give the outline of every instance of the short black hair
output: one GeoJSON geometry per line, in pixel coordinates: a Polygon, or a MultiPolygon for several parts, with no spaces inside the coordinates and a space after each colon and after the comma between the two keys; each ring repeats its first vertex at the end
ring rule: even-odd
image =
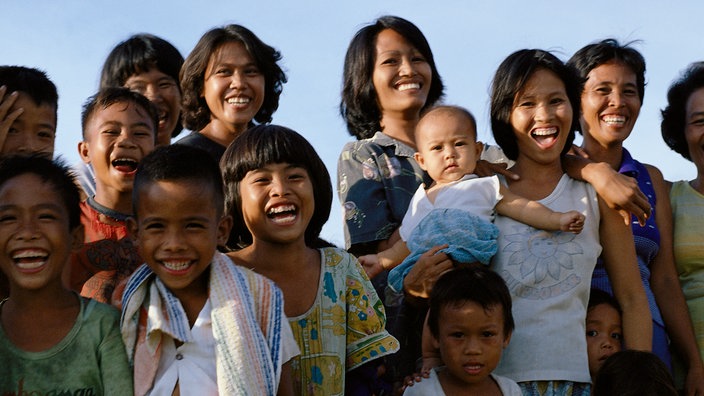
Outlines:
{"type": "Polygon", "coordinates": [[[99,92],[88,99],[83,106],[81,121],[82,123],[83,139],[86,140],[89,135],[86,130],[87,125],[89,121],[95,114],[99,110],[103,110],[112,105],[118,103],[132,103],[142,108],[152,122],[154,138],[156,142],[158,123],[158,112],[154,104],[141,94],[122,87],[110,87],[99,90],[99,92]]]}
{"type": "Polygon", "coordinates": [[[696,62],[689,65],[673,83],[669,88],[667,94],[668,104],[661,112],[662,117],[661,128],[661,132],[663,139],[668,146],[687,160],[692,161],[685,136],[687,109],[687,103],[694,92],[704,87],[704,62],[696,62]]]}
{"type": "Polygon", "coordinates": [[[622,311],[620,305],[614,296],[600,289],[592,288],[590,291],[590,295],[587,308],[587,312],[599,305],[605,304],[610,306],[616,310],[622,316],[622,311]]]}
{"type": "Polygon", "coordinates": [[[535,72],[542,69],[553,73],[564,83],[566,93],[572,108],[573,118],[568,137],[562,152],[563,156],[571,148],[575,133],[579,126],[580,103],[581,91],[574,73],[560,60],[550,52],[538,49],[524,49],[515,52],[510,55],[500,64],[492,81],[491,98],[491,125],[494,138],[509,159],[516,160],[518,156],[518,147],[513,128],[510,121],[515,99],[535,72]]]}
{"type": "Polygon", "coordinates": [[[358,139],[364,139],[372,137],[376,131],[380,131],[381,112],[378,105],[376,91],[373,84],[373,74],[376,55],[376,40],[379,33],[386,29],[390,29],[402,36],[421,53],[431,68],[432,76],[430,87],[424,108],[434,105],[443,95],[444,87],[435,63],[433,55],[427,40],[419,28],[409,21],[400,17],[387,15],[380,17],[372,23],[360,29],[355,35],[350,43],[345,56],[343,75],[343,85],[340,106],[340,113],[347,123],[347,128],[350,134],[358,139]]]}
{"type": "Polygon", "coordinates": [[[232,24],[222,27],[214,28],[205,33],[187,57],[180,72],[180,83],[182,95],[182,114],[185,127],[195,131],[201,131],[211,120],[211,114],[206,102],[201,95],[203,91],[206,71],[212,55],[222,46],[227,43],[234,42],[242,43],[251,56],[264,77],[265,82],[264,99],[261,107],[253,118],[260,124],[271,122],[274,112],[278,109],[280,96],[287,78],[284,72],[277,62],[282,58],[280,52],[263,42],[250,30],[240,25],[232,24]]]}
{"type": "Polygon", "coordinates": [[[641,53],[631,46],[636,42],[632,41],[625,44],[619,43],[616,39],[611,38],[587,45],[576,52],[567,62],[567,66],[570,67],[578,78],[580,83],[580,92],[583,91],[584,85],[587,81],[588,75],[594,68],[610,62],[620,63],[628,67],[635,75],[638,94],[642,105],[644,97],[646,64],[644,58],[641,53]]]}
{"type": "Polygon", "coordinates": [[[592,395],[597,396],[674,396],[678,395],[670,371],[663,361],[656,355],[650,352],[631,350],[624,350],[615,353],[605,360],[595,378],[592,395]]]}
{"type": "Polygon", "coordinates": [[[0,66],[0,86],[5,85],[7,89],[6,93],[17,91],[27,94],[35,103],[38,106],[45,104],[55,107],[55,114],[58,109],[58,95],[56,86],[48,77],[45,71],[34,68],[19,66],[0,66]]]}
{"type": "MultiPolygon", "coordinates": [[[[128,79],[134,75],[147,72],[152,69],[156,69],[172,78],[180,91],[179,75],[184,59],[180,52],[169,42],[152,34],[143,33],[134,35],[116,45],[108,55],[103,65],[100,82],[100,88],[117,87],[124,87],[128,79]]],[[[175,138],[183,129],[180,120],[170,135],[175,138]]]]}
{"type": "Polygon", "coordinates": [[[498,305],[502,307],[504,322],[503,332],[505,336],[509,336],[515,327],[512,312],[512,302],[509,290],[503,278],[487,267],[482,265],[473,265],[469,267],[459,268],[446,273],[439,278],[433,287],[429,303],[428,324],[430,331],[435,338],[439,337],[440,312],[443,307],[450,306],[460,306],[468,302],[473,302],[481,305],[484,310],[489,310],[498,305]]]}
{"type": "Polygon", "coordinates": [[[329,216],[332,203],[332,186],[329,174],[325,165],[311,144],[300,134],[288,128],[277,125],[258,125],[237,136],[227,149],[221,160],[221,165],[225,187],[226,212],[233,217],[233,226],[228,246],[232,248],[247,246],[254,241],[244,221],[239,188],[241,182],[249,171],[255,170],[274,163],[288,163],[306,169],[312,182],[315,206],[313,215],[305,231],[305,243],[311,247],[321,247],[320,233],[329,216]]]}
{"type": "MultiPolygon", "coordinates": [[[[73,230],[77,227],[81,225],[80,194],[78,186],[71,168],[60,159],[52,160],[38,154],[30,155],[13,155],[0,158],[0,187],[6,183],[11,179],[26,174],[32,174],[38,176],[42,181],[51,185],[56,192],[61,198],[61,203],[67,209],[69,225],[69,230],[73,230]]],[[[29,191],[28,194],[34,193],[29,191]]]]}
{"type": "Polygon", "coordinates": [[[141,160],[135,175],[132,197],[133,213],[136,218],[138,212],[140,192],[147,186],[159,181],[179,182],[183,181],[190,182],[202,187],[203,191],[210,190],[213,196],[212,202],[217,211],[218,216],[224,212],[224,196],[222,176],[217,162],[206,151],[190,146],[177,144],[157,147],[141,160]]]}

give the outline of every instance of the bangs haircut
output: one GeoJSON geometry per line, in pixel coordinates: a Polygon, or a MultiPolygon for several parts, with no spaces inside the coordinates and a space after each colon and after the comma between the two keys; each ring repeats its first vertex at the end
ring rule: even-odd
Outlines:
{"type": "Polygon", "coordinates": [[[74,174],[69,166],[61,159],[51,160],[39,154],[34,154],[30,155],[13,155],[0,158],[0,188],[10,180],[16,177],[28,174],[37,175],[43,183],[48,183],[61,198],[61,202],[67,210],[69,230],[73,230],[77,227],[81,225],[80,216],[81,212],[80,207],[80,194],[77,182],[74,174]]]}
{"type": "MultiPolygon", "coordinates": [[[[179,75],[184,59],[180,52],[169,42],[159,37],[149,34],[143,33],[132,36],[116,45],[108,55],[103,65],[100,82],[100,88],[117,87],[123,87],[130,77],[155,69],[171,77],[180,91],[179,75]]],[[[170,136],[175,137],[183,130],[180,119],[170,136]]]]}
{"type": "Polygon", "coordinates": [[[152,130],[155,142],[157,137],[158,119],[158,111],[154,104],[141,94],[122,87],[109,87],[100,90],[97,94],[89,98],[83,106],[81,118],[83,138],[86,142],[89,135],[86,130],[87,124],[97,111],[106,109],[112,105],[119,103],[133,104],[141,108],[152,122],[152,130]]]}
{"type": "MultiPolygon", "coordinates": [[[[271,122],[274,112],[278,109],[280,96],[287,79],[286,74],[277,62],[282,59],[280,52],[263,42],[250,30],[240,25],[232,24],[226,26],[212,29],[204,34],[189,55],[185,59],[179,78],[182,95],[182,112],[184,124],[187,128],[193,131],[201,131],[210,121],[211,114],[205,99],[201,95],[204,88],[205,74],[211,58],[224,44],[232,42],[242,43],[264,77],[265,82],[264,99],[261,107],[254,117],[254,121],[263,124],[271,122]]],[[[250,126],[255,124],[250,120],[250,126]]]]}
{"type": "Polygon", "coordinates": [[[186,182],[203,187],[201,191],[208,190],[212,192],[212,201],[216,208],[218,216],[221,216],[224,210],[224,193],[221,173],[217,163],[206,151],[190,146],[175,144],[158,147],[144,158],[140,163],[135,176],[132,197],[133,213],[136,218],[138,213],[140,192],[147,186],[157,182],[186,182]]]}
{"type": "Polygon", "coordinates": [[[444,87],[435,63],[429,43],[419,28],[409,21],[400,17],[387,15],[379,18],[373,23],[364,27],[357,32],[350,43],[346,53],[343,71],[343,84],[339,108],[341,116],[346,120],[348,132],[359,140],[372,137],[376,131],[380,131],[381,114],[377,101],[377,94],[373,84],[373,75],[376,58],[376,42],[378,34],[385,29],[390,29],[402,36],[421,53],[430,66],[432,74],[428,95],[423,110],[435,104],[443,95],[444,87]]]}
{"type": "Polygon", "coordinates": [[[55,114],[58,109],[58,95],[56,86],[48,77],[44,71],[38,69],[21,66],[0,66],[0,86],[6,85],[6,94],[16,91],[27,94],[34,102],[38,106],[45,104],[55,107],[55,114]]]}
{"type": "Polygon", "coordinates": [[[492,82],[490,105],[491,125],[495,141],[502,149],[509,159],[516,160],[518,156],[518,147],[513,127],[510,120],[516,98],[522,91],[525,85],[535,72],[542,69],[552,72],[563,82],[566,94],[571,105],[573,113],[572,121],[565,146],[562,151],[562,155],[566,154],[571,147],[575,136],[575,132],[579,127],[580,102],[581,92],[580,87],[574,74],[566,65],[555,56],[549,52],[537,49],[525,49],[514,52],[503,61],[498,68],[492,82]]]}
{"type": "Polygon", "coordinates": [[[485,266],[481,265],[471,266],[471,267],[455,269],[447,272],[438,279],[432,290],[429,304],[428,325],[433,336],[437,339],[439,335],[440,311],[445,307],[460,307],[467,303],[471,302],[479,304],[486,312],[498,306],[502,307],[504,324],[503,328],[504,336],[509,336],[515,327],[512,312],[512,302],[509,290],[503,278],[485,266]]]}
{"type": "Polygon", "coordinates": [[[232,248],[250,245],[253,239],[244,221],[239,189],[240,183],[248,172],[262,168],[269,164],[286,163],[304,168],[307,172],[312,183],[315,209],[305,232],[306,244],[310,247],[318,247],[320,242],[319,235],[323,226],[328,220],[332,203],[332,186],[329,173],[323,162],[313,147],[303,136],[288,128],[277,125],[259,125],[245,131],[232,142],[225,152],[221,160],[221,166],[225,187],[225,212],[233,217],[233,226],[228,246],[232,248]]]}

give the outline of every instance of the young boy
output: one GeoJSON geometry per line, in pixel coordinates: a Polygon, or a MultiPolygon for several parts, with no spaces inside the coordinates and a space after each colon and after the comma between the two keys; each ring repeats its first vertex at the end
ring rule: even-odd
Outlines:
{"type": "Polygon", "coordinates": [[[0,160],[0,243],[5,251],[0,257],[0,268],[10,281],[10,296],[0,303],[0,357],[0,395],[32,395],[65,394],[100,395],[105,394],[132,395],[132,376],[118,328],[119,313],[113,308],[79,296],[63,287],[61,280],[62,271],[68,262],[71,250],[83,243],[83,227],[80,222],[79,190],[66,167],[36,154],[30,157],[16,156],[0,160]]]}
{"type": "Polygon", "coordinates": [[[405,395],[521,395],[521,390],[514,381],[491,373],[498,364],[503,350],[508,344],[514,327],[511,298],[507,286],[500,276],[484,266],[475,265],[467,268],[461,268],[443,275],[436,283],[431,294],[429,311],[426,330],[430,330],[434,346],[439,350],[444,366],[431,370],[429,377],[405,390],[405,395]]]}
{"type": "Polygon", "coordinates": [[[39,153],[49,158],[53,158],[57,119],[58,96],[56,87],[48,78],[44,72],[33,68],[18,66],[0,66],[0,155],[39,153]]]}
{"type": "Polygon", "coordinates": [[[385,269],[391,269],[388,280],[390,287],[397,292],[402,290],[403,279],[420,256],[435,246],[449,244],[448,248],[443,250],[455,261],[461,263],[481,262],[486,265],[496,252],[498,231],[492,222],[496,212],[541,229],[566,231],[576,233],[581,232],[584,222],[584,216],[575,210],[565,213],[555,212],[536,202],[528,200],[510,192],[496,177],[479,178],[473,174],[482,146],[476,139],[476,124],[473,116],[465,109],[453,106],[440,106],[430,109],[417,124],[415,136],[418,151],[414,158],[435,182],[426,189],[423,185],[417,190],[399,229],[401,240],[388,249],[379,253],[360,257],[360,261],[371,278],[385,269]]]}
{"type": "Polygon", "coordinates": [[[586,321],[586,335],[589,366],[590,373],[593,382],[601,367],[608,357],[622,349],[623,333],[622,329],[621,310],[619,305],[615,298],[600,289],[591,288],[587,310],[586,321]]]}
{"type": "Polygon", "coordinates": [[[115,284],[128,275],[142,262],[127,235],[126,218],[132,214],[131,198],[135,172],[140,161],[154,149],[158,119],[156,109],[144,96],[124,88],[106,88],[90,98],[84,106],[82,115],[83,139],[78,145],[78,151],[84,162],[92,164],[96,177],[96,194],[81,203],[81,220],[85,228],[85,247],[73,257],[69,280],[70,287],[85,296],[104,302],[120,300],[120,295],[112,296],[115,284]]]}
{"type": "Polygon", "coordinates": [[[158,148],[141,163],[136,175],[133,197],[134,217],[127,220],[146,264],[137,269],[130,279],[125,290],[121,327],[129,359],[133,363],[135,372],[135,394],[259,394],[264,395],[293,394],[289,360],[300,354],[283,309],[283,295],[273,282],[244,268],[236,266],[227,256],[217,251],[217,246],[226,242],[232,222],[231,217],[224,215],[224,191],[218,164],[204,151],[184,145],[173,145],[158,148]]]}

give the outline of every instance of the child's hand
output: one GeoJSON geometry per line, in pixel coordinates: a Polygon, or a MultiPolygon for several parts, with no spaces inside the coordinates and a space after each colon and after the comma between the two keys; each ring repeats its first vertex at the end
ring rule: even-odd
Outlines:
{"type": "Polygon", "coordinates": [[[575,234],[579,234],[582,230],[584,225],[585,216],[579,212],[575,211],[569,211],[561,214],[560,219],[560,227],[561,231],[571,232],[575,234]]]}
{"type": "Polygon", "coordinates": [[[358,257],[360,263],[370,279],[372,279],[385,270],[382,267],[376,254],[369,254],[371,255],[366,255],[358,257]]]}
{"type": "Polygon", "coordinates": [[[0,89],[0,151],[4,145],[7,135],[14,121],[23,113],[24,109],[20,108],[8,114],[9,110],[11,109],[18,97],[17,91],[6,96],[7,87],[3,85],[0,89]]]}
{"type": "Polygon", "coordinates": [[[439,366],[443,365],[442,360],[439,355],[434,356],[422,356],[422,364],[421,373],[426,379],[432,369],[439,366]]]}

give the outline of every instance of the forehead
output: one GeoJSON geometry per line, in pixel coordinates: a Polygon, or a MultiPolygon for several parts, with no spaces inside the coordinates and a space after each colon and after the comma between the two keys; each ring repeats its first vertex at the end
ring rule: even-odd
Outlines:
{"type": "Polygon", "coordinates": [[[526,96],[530,96],[547,95],[557,93],[566,93],[565,85],[558,75],[552,71],[544,68],[539,68],[528,78],[523,86],[518,92],[517,97],[526,96]]]}
{"type": "Polygon", "coordinates": [[[160,70],[155,66],[150,67],[144,71],[130,75],[125,82],[125,84],[136,82],[144,82],[160,80],[164,79],[175,80],[171,76],[165,73],[160,70]]]}
{"type": "Polygon", "coordinates": [[[476,132],[472,120],[465,115],[458,112],[444,110],[431,112],[422,117],[416,128],[416,138],[417,142],[441,139],[446,138],[463,136],[474,140],[476,132]]]}
{"type": "Polygon", "coordinates": [[[626,80],[625,82],[635,85],[636,83],[636,75],[632,68],[622,62],[614,61],[609,62],[598,65],[591,70],[587,76],[587,82],[597,83],[604,81],[614,82],[617,80],[626,80]]]}
{"type": "Polygon", "coordinates": [[[191,179],[181,179],[177,180],[169,180],[149,181],[142,184],[138,192],[139,196],[139,205],[137,209],[139,211],[146,209],[150,211],[171,212],[175,216],[195,212],[208,212],[215,209],[215,192],[212,186],[208,182],[191,179]]]}
{"type": "Polygon", "coordinates": [[[477,326],[481,326],[490,322],[503,326],[504,322],[504,314],[502,305],[498,303],[488,305],[486,309],[479,304],[473,301],[457,301],[450,302],[441,306],[439,317],[439,322],[442,327],[442,323],[461,322],[465,325],[477,326]],[[479,322],[477,319],[485,320],[485,322],[479,322]],[[451,321],[445,319],[449,319],[452,317],[451,321]]]}
{"type": "Polygon", "coordinates": [[[6,205],[11,204],[19,206],[31,206],[39,204],[50,204],[55,206],[59,203],[63,202],[59,197],[59,193],[53,184],[47,181],[42,180],[40,176],[33,173],[24,173],[6,180],[0,187],[0,205],[6,205]],[[29,190],[33,194],[26,194],[29,190]]]}
{"type": "Polygon", "coordinates": [[[701,87],[691,93],[691,94],[687,100],[686,105],[686,109],[687,115],[691,115],[693,113],[698,112],[696,113],[704,112],[704,87],[701,87]]]}
{"type": "Polygon", "coordinates": [[[408,50],[409,49],[416,50],[415,46],[402,35],[394,30],[387,28],[378,33],[374,42],[377,54],[392,51],[408,50]]]}
{"type": "Polygon", "coordinates": [[[152,119],[145,108],[129,100],[125,100],[116,102],[104,107],[98,105],[90,118],[89,122],[97,122],[101,123],[113,121],[125,122],[130,124],[142,122],[152,127],[154,127],[152,119]]]}
{"type": "Polygon", "coordinates": [[[8,112],[11,112],[19,108],[23,108],[24,112],[17,118],[19,119],[26,118],[30,120],[35,120],[39,123],[43,123],[50,120],[53,125],[56,118],[56,105],[45,102],[38,104],[26,93],[20,91],[16,100],[8,112]]]}
{"type": "Polygon", "coordinates": [[[209,67],[215,64],[228,63],[246,64],[255,63],[254,59],[245,46],[243,42],[239,41],[226,41],[217,47],[210,56],[208,64],[209,67]]]}

